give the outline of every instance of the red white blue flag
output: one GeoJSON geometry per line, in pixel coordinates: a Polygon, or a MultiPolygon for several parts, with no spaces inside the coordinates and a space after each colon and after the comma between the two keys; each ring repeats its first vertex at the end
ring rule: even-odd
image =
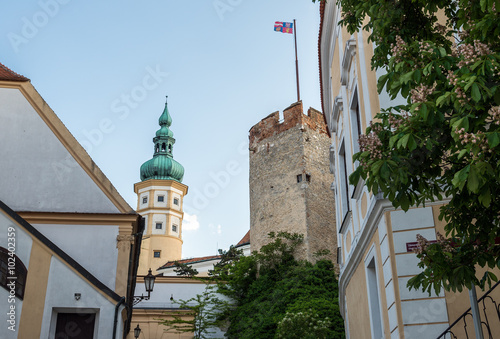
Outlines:
{"type": "Polygon", "coordinates": [[[282,22],[276,21],[274,27],[274,31],[285,33],[293,34],[293,23],[289,22],[282,22]]]}

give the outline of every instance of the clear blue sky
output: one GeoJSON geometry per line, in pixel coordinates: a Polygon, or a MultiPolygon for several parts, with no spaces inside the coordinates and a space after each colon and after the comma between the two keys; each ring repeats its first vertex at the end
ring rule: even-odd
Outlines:
{"type": "Polygon", "coordinates": [[[216,254],[217,249],[237,243],[249,229],[248,130],[270,113],[282,110],[296,101],[295,70],[293,35],[273,32],[274,22],[297,19],[301,97],[306,109],[310,106],[320,110],[319,82],[317,48],[319,21],[319,5],[307,0],[229,0],[185,1],[154,0],[146,1],[114,0],[108,1],[42,0],[38,1],[12,1],[4,3],[0,16],[0,61],[12,70],[30,78],[34,86],[131,206],[137,208],[133,184],[139,181],[139,167],[153,155],[152,139],[158,127],[158,118],[163,110],[165,95],[169,96],[169,110],[173,119],[172,130],[176,139],[173,157],[185,167],[184,183],[190,187],[184,203],[187,217],[183,234],[183,258],[216,254]]]}

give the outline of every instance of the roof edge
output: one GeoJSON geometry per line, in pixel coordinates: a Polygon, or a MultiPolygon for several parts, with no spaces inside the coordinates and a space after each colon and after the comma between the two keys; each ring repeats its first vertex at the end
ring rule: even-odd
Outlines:
{"type": "MultiPolygon", "coordinates": [[[[321,44],[322,34],[324,20],[324,16],[326,1],[321,0],[320,3],[319,13],[320,15],[320,21],[318,39],[318,53],[319,73],[320,91],[320,95],[322,111],[325,112],[324,105],[323,93],[322,72],[321,44]]],[[[324,119],[325,123],[327,126],[327,133],[330,138],[331,136],[330,130],[328,127],[327,118],[326,120],[326,115],[324,113],[324,119]]]]}
{"type": "Polygon", "coordinates": [[[24,76],[13,71],[12,70],[1,63],[0,64],[0,80],[8,81],[12,81],[23,82],[30,81],[30,79],[24,76]]]}
{"type": "Polygon", "coordinates": [[[121,213],[133,213],[135,211],[125,200],[102,171],[92,159],[83,147],[76,139],[42,97],[30,82],[15,82],[0,80],[0,87],[9,88],[14,88],[19,89],[24,96],[51,130],[54,134],[82,168],[96,184],[121,213]]]}

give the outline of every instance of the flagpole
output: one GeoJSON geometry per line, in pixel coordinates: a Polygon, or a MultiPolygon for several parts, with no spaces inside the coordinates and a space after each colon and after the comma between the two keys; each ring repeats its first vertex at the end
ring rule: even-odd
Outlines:
{"type": "Polygon", "coordinates": [[[297,30],[296,21],[294,18],[294,31],[295,49],[295,59],[296,73],[297,91],[297,102],[300,101],[300,97],[299,80],[298,66],[297,49],[297,43],[296,32],[297,30]]]}

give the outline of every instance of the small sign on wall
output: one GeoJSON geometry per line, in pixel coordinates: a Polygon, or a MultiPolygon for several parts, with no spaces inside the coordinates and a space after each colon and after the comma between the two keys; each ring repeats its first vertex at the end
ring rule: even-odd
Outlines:
{"type": "MultiPolygon", "coordinates": [[[[409,242],[405,244],[407,245],[406,246],[407,252],[414,252],[419,246],[418,242],[409,242]]],[[[431,244],[435,243],[438,241],[436,240],[429,240],[428,243],[431,244]]]]}

